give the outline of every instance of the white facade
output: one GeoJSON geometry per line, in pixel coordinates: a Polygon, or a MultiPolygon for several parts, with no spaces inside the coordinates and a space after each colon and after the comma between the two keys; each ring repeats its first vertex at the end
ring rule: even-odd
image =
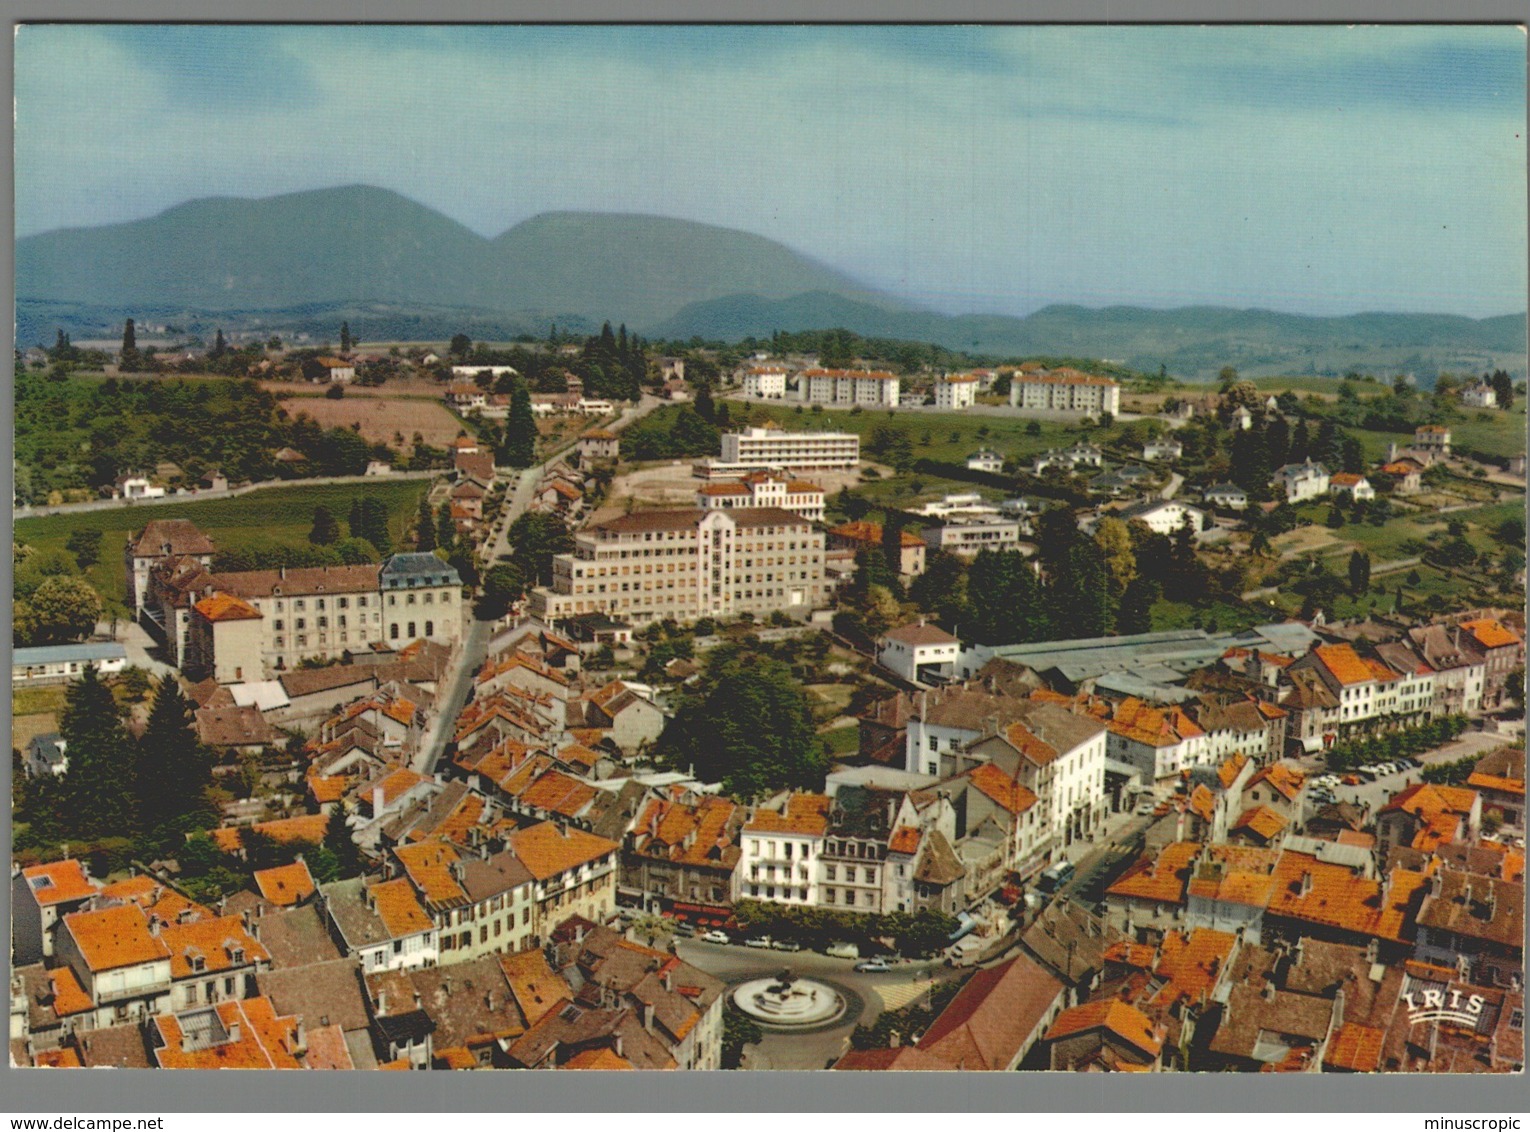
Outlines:
{"type": "Polygon", "coordinates": [[[1341,474],[1330,478],[1330,493],[1336,497],[1344,497],[1356,500],[1373,500],[1376,496],[1376,492],[1366,477],[1346,477],[1341,474]]]}
{"type": "Polygon", "coordinates": [[[1498,403],[1496,393],[1492,386],[1486,383],[1480,382],[1466,387],[1460,391],[1460,400],[1464,406],[1482,409],[1493,409],[1498,407],[1498,403]]]}
{"type": "Polygon", "coordinates": [[[785,396],[787,375],[784,370],[777,370],[754,368],[745,371],[743,375],[743,391],[746,396],[764,399],[780,399],[785,396]]]}
{"type": "Polygon", "coordinates": [[[1275,481],[1284,490],[1287,500],[1294,503],[1326,495],[1330,485],[1330,473],[1322,463],[1307,462],[1302,464],[1287,464],[1275,472],[1275,481]]]}
{"type": "Polygon", "coordinates": [[[126,477],[119,482],[119,493],[121,498],[131,500],[161,498],[166,495],[166,489],[152,484],[148,477],[139,475],[126,477]]]}
{"type": "Polygon", "coordinates": [[[1059,371],[1045,374],[1017,372],[1011,381],[1010,406],[1020,409],[1067,413],[1098,418],[1104,413],[1119,415],[1119,385],[1112,380],[1071,371],[1059,371]]]}
{"type": "Polygon", "coordinates": [[[966,467],[970,470],[976,470],[993,473],[1002,473],[1004,465],[1003,457],[990,449],[984,449],[968,457],[966,467]]]}
{"type": "Polygon", "coordinates": [[[1012,550],[1020,544],[1020,523],[1016,520],[1000,518],[984,518],[925,528],[919,533],[930,548],[963,555],[974,554],[983,549],[1012,550]]]}
{"type": "Polygon", "coordinates": [[[938,675],[953,676],[960,652],[960,640],[932,626],[916,625],[888,633],[879,641],[878,664],[911,683],[921,683],[920,670],[936,669],[938,675]]]}
{"type": "Polygon", "coordinates": [[[799,396],[803,401],[815,404],[856,404],[880,407],[895,407],[899,405],[900,385],[897,376],[885,371],[867,371],[811,369],[803,372],[799,378],[799,396]]]}
{"type": "Polygon", "coordinates": [[[779,831],[753,832],[746,826],[741,833],[741,857],[737,877],[738,897],[796,905],[815,906],[819,899],[819,858],[823,850],[824,837],[822,833],[795,833],[779,831]]]}
{"type": "Polygon", "coordinates": [[[751,427],[738,432],[722,434],[719,465],[741,467],[744,471],[783,468],[802,470],[852,469],[860,463],[860,437],[853,433],[827,432],[788,432],[779,429],[751,427]]]}
{"type": "Polygon", "coordinates": [[[1133,519],[1142,522],[1158,534],[1169,535],[1188,525],[1192,532],[1198,532],[1203,529],[1206,513],[1199,509],[1176,500],[1165,500],[1143,507],[1128,508],[1120,514],[1123,519],[1133,519]]]}
{"type": "Polygon", "coordinates": [[[934,386],[935,400],[936,407],[951,410],[959,410],[972,407],[975,403],[978,381],[977,377],[961,374],[945,376],[937,379],[934,386]]]}
{"type": "Polygon", "coordinates": [[[1155,461],[1166,459],[1179,459],[1183,454],[1183,446],[1180,442],[1170,439],[1151,441],[1143,446],[1142,455],[1145,460],[1155,461]]]}
{"type": "Polygon", "coordinates": [[[825,494],[821,486],[770,473],[754,473],[735,483],[708,483],[697,490],[697,507],[706,510],[751,507],[774,507],[789,511],[815,522],[823,522],[825,517],[825,494]]]}

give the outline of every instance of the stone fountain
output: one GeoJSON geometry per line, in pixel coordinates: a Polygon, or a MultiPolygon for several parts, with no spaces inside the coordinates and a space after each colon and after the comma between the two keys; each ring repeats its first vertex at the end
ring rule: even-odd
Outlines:
{"type": "Polygon", "coordinates": [[[733,991],[733,1001],[737,1007],[757,1022],[768,1026],[790,1028],[821,1026],[835,1021],[846,1012],[845,998],[832,987],[814,980],[795,977],[790,970],[783,970],[776,977],[756,979],[742,984],[733,991]]]}

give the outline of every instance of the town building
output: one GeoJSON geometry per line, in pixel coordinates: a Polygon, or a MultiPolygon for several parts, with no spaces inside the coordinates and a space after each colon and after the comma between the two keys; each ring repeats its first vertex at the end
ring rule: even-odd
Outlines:
{"type": "Polygon", "coordinates": [[[1065,368],[1052,371],[1028,372],[1022,369],[1013,375],[1010,393],[1010,405],[1023,411],[1041,411],[1091,417],[1099,420],[1103,414],[1119,415],[1120,386],[1113,380],[1065,368]]]}
{"type": "Polygon", "coordinates": [[[646,802],[624,843],[619,884],[621,893],[645,907],[691,921],[708,918],[724,920],[728,919],[741,853],[737,834],[745,816],[742,809],[727,799],[668,787],[646,802]]]}
{"type": "Polygon", "coordinates": [[[921,530],[920,537],[932,549],[964,556],[972,556],[985,549],[996,550],[1014,550],[1020,546],[1021,524],[1016,520],[995,517],[957,520],[939,525],[927,526],[921,530]]]}
{"type": "Polygon", "coordinates": [[[1365,476],[1353,473],[1335,473],[1330,478],[1329,485],[1330,493],[1337,498],[1344,498],[1353,501],[1367,501],[1376,498],[1376,491],[1365,476]]]}
{"type": "Polygon", "coordinates": [[[911,684],[930,685],[953,679],[961,648],[959,639],[936,626],[921,622],[887,631],[878,642],[877,660],[880,665],[911,684]]]}
{"type": "Polygon", "coordinates": [[[698,487],[696,497],[697,507],[701,509],[733,509],[749,507],[773,507],[794,513],[814,522],[822,522],[825,515],[825,491],[820,485],[773,472],[753,472],[736,481],[709,482],[698,487]]]}
{"type": "Polygon", "coordinates": [[[960,410],[972,407],[975,404],[979,378],[970,374],[948,374],[936,379],[934,385],[935,404],[937,408],[948,410],[960,410]]]}
{"type": "Polygon", "coordinates": [[[399,553],[380,564],[210,573],[197,564],[170,558],[151,574],[152,595],[159,612],[150,620],[165,628],[167,646],[173,646],[184,617],[184,649],[172,649],[172,659],[196,678],[215,674],[220,682],[256,680],[298,665],[304,659],[335,659],[380,642],[453,641],[462,633],[462,582],[455,569],[431,553],[399,553]]]}
{"type": "Polygon", "coordinates": [[[1207,514],[1200,509],[1177,500],[1165,499],[1147,501],[1127,507],[1118,513],[1117,517],[1124,521],[1140,521],[1156,533],[1169,536],[1182,528],[1187,528],[1193,533],[1198,533],[1206,527],[1207,514]]]}
{"type": "Polygon", "coordinates": [[[742,389],[745,396],[760,399],[781,399],[785,397],[787,376],[785,369],[765,367],[749,367],[742,372],[742,389]]]}
{"type": "Polygon", "coordinates": [[[815,906],[819,903],[819,860],[829,825],[830,798],[815,794],[790,794],[777,808],[759,807],[742,828],[740,836],[741,858],[735,897],[798,905],[815,906]]]}
{"type": "Polygon", "coordinates": [[[877,407],[898,407],[900,395],[900,382],[898,376],[885,371],[822,369],[808,369],[799,375],[799,397],[805,402],[823,405],[853,404],[877,407]]]}
{"type": "Polygon", "coordinates": [[[633,512],[575,533],[575,551],[553,558],[553,585],[532,590],[531,615],[546,620],[561,620],[577,614],[598,612],[639,623],[670,617],[681,620],[780,611],[801,617],[824,604],[824,536],[804,517],[771,506],[733,509],[633,512]]]}
{"type": "MultiPolygon", "coordinates": [[[[853,552],[882,550],[884,533],[882,524],[858,519],[830,529],[827,534],[827,546],[829,550],[844,550],[853,552]]],[[[922,574],[925,568],[927,544],[921,537],[907,530],[899,530],[900,551],[899,574],[905,577],[913,577],[922,574]]]]}
{"type": "Polygon", "coordinates": [[[167,492],[165,487],[154,483],[150,476],[140,473],[130,472],[119,476],[114,482],[113,497],[130,501],[152,499],[165,497],[167,492]]]}
{"type": "Polygon", "coordinates": [[[723,434],[720,445],[721,457],[698,462],[692,469],[702,479],[732,479],[754,471],[785,470],[801,472],[855,469],[860,461],[860,440],[858,434],[833,432],[788,432],[772,424],[723,434]]]}
{"type": "Polygon", "coordinates": [[[1142,451],[1143,459],[1151,461],[1168,460],[1177,460],[1183,456],[1183,444],[1175,439],[1165,437],[1144,443],[1142,451]]]}
{"type": "Polygon", "coordinates": [[[127,665],[126,648],[120,643],[113,641],[14,648],[12,654],[13,687],[70,682],[80,677],[87,667],[94,667],[102,676],[121,672],[127,665]]]}
{"type": "Polygon", "coordinates": [[[1322,463],[1309,461],[1298,464],[1286,464],[1274,472],[1274,484],[1283,491],[1288,502],[1296,503],[1325,495],[1329,492],[1330,473],[1322,463]]]}
{"type": "Polygon", "coordinates": [[[129,532],[124,552],[124,562],[127,581],[127,603],[137,618],[141,618],[146,609],[149,593],[149,574],[155,566],[172,556],[191,559],[210,569],[215,549],[214,544],[189,519],[152,520],[139,532],[129,532]]]}
{"type": "Polygon", "coordinates": [[[981,471],[995,474],[1002,473],[1004,468],[1004,459],[1000,454],[988,448],[984,448],[969,456],[966,461],[966,469],[981,471]]]}
{"type": "Polygon", "coordinates": [[[1240,512],[1246,510],[1249,504],[1248,494],[1242,488],[1230,483],[1220,483],[1203,491],[1203,501],[1210,506],[1240,512]]]}
{"type": "Polygon", "coordinates": [[[1416,448],[1436,458],[1448,456],[1451,450],[1452,434],[1448,426],[1440,425],[1422,425],[1415,428],[1414,443],[1416,448]]]}
{"type": "Polygon", "coordinates": [[[1459,394],[1462,405],[1470,408],[1483,409],[1495,409],[1499,407],[1496,392],[1490,383],[1478,381],[1462,388],[1459,394]]]}
{"type": "Polygon", "coordinates": [[[577,450],[581,466],[586,466],[592,462],[599,460],[616,461],[619,456],[620,444],[617,435],[605,429],[595,428],[581,433],[577,443],[577,450]]]}

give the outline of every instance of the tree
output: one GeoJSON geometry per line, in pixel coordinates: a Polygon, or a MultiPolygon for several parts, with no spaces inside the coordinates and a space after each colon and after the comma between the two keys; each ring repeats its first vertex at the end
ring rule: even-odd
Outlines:
{"type": "Polygon", "coordinates": [[[660,740],[657,753],[668,766],[693,769],[702,781],[721,782],[728,795],[751,800],[783,788],[817,788],[830,762],[815,727],[806,693],[787,663],[749,650],[724,646],[713,652],[699,690],[686,698],[660,740]]]}
{"type": "Polygon", "coordinates": [[[65,544],[66,548],[73,556],[81,569],[87,569],[99,560],[99,555],[102,538],[102,531],[98,529],[84,528],[77,528],[70,532],[65,544]]]}
{"type": "Polygon", "coordinates": [[[1513,379],[1510,374],[1500,368],[1494,372],[1490,380],[1499,408],[1506,410],[1512,410],[1515,392],[1513,379]]]}
{"type": "Polygon", "coordinates": [[[136,337],[135,324],[133,318],[128,318],[125,322],[119,361],[120,369],[124,372],[134,372],[141,368],[141,356],[136,345],[136,337]]]}
{"type": "Polygon", "coordinates": [[[347,321],[342,321],[339,338],[340,344],[340,352],[347,355],[351,350],[354,344],[350,329],[347,321]]]}
{"type": "Polygon", "coordinates": [[[1114,627],[1115,608],[1105,556],[1100,546],[1091,540],[1080,538],[1070,550],[1064,568],[1051,576],[1047,596],[1053,637],[1061,639],[1104,637],[1114,627]]]}
{"type": "Polygon", "coordinates": [[[135,826],[134,801],[137,795],[135,754],[110,692],[94,666],[87,666],[79,679],[68,687],[60,723],[60,734],[67,744],[69,767],[64,777],[65,825],[76,837],[87,838],[127,834],[135,826]]]}
{"type": "Polygon", "coordinates": [[[1363,447],[1359,439],[1351,435],[1345,434],[1340,438],[1340,463],[1344,472],[1356,474],[1364,474],[1366,464],[1363,447]]]}
{"type": "Polygon", "coordinates": [[[1122,595],[1117,615],[1117,631],[1126,635],[1145,633],[1152,631],[1151,609],[1153,605],[1161,596],[1161,588],[1156,581],[1142,577],[1136,577],[1126,588],[1122,595]]]}
{"type": "Polygon", "coordinates": [[[457,541],[455,524],[452,517],[449,502],[443,502],[439,507],[436,514],[436,540],[438,547],[450,549],[457,541]]]}
{"type": "Polygon", "coordinates": [[[137,783],[144,828],[151,830],[180,818],[200,813],[213,818],[205,799],[205,791],[212,783],[212,758],[209,751],[199,742],[194,727],[193,709],[174,676],[162,680],[154,700],[144,732],[138,743],[137,783]]]}
{"type": "Polygon", "coordinates": [[[555,555],[571,552],[573,548],[573,537],[561,520],[545,512],[527,512],[518,517],[511,525],[507,534],[513,548],[512,559],[529,584],[550,585],[552,577],[552,562],[555,555]]]}
{"type": "Polygon", "coordinates": [[[1357,597],[1365,592],[1369,588],[1372,562],[1369,554],[1357,549],[1351,553],[1348,564],[1348,575],[1351,594],[1357,597]]]}
{"type": "Polygon", "coordinates": [[[214,345],[210,353],[210,357],[214,359],[221,359],[227,352],[227,345],[222,329],[218,328],[216,332],[214,345]]]}
{"type": "Polygon", "coordinates": [[[312,526],[308,536],[309,543],[318,546],[326,546],[334,544],[340,537],[339,525],[330,509],[322,504],[315,507],[313,514],[312,526]]]}
{"type": "Polygon", "coordinates": [[[957,627],[966,598],[967,567],[963,561],[954,554],[936,549],[928,553],[924,572],[913,579],[908,588],[909,598],[923,609],[937,617],[951,627],[957,627]]]}
{"type": "Polygon", "coordinates": [[[471,353],[473,344],[471,337],[464,333],[458,333],[451,338],[447,353],[454,359],[464,359],[471,353]]]}
{"type": "Polygon", "coordinates": [[[427,552],[435,550],[437,546],[436,532],[434,518],[429,503],[428,495],[421,495],[416,521],[416,550],[423,552],[427,552]]]}
{"type": "Polygon", "coordinates": [[[478,613],[481,618],[494,619],[503,616],[512,604],[520,599],[527,591],[526,579],[514,562],[496,564],[488,569],[483,575],[480,599],[478,605],[478,613]]]}
{"type": "Polygon", "coordinates": [[[764,1032],[756,1022],[727,1001],[724,1008],[721,1065],[724,1069],[740,1069],[744,1048],[764,1041],[764,1032]]]}
{"type": "Polygon", "coordinates": [[[347,823],[344,807],[337,804],[329,815],[324,836],[323,847],[335,855],[339,875],[344,878],[359,876],[364,870],[365,863],[347,823]]]}
{"type": "Polygon", "coordinates": [[[529,468],[535,461],[537,433],[529,388],[524,380],[517,378],[512,389],[509,412],[499,456],[507,466],[518,468],[529,468]]]}
{"type": "Polygon", "coordinates": [[[1239,430],[1232,437],[1230,457],[1230,479],[1248,492],[1264,492],[1270,483],[1272,472],[1271,460],[1267,439],[1262,429],[1239,430]]]}
{"type": "Polygon", "coordinates": [[[54,576],[45,578],[28,597],[23,598],[18,594],[13,607],[13,640],[21,646],[57,644],[79,641],[91,634],[102,614],[102,602],[96,592],[82,577],[54,576]]]}
{"type": "Polygon", "coordinates": [[[698,382],[693,404],[696,413],[709,423],[716,423],[717,411],[710,384],[706,382],[698,382]]]}
{"type": "Polygon", "coordinates": [[[388,507],[382,500],[372,496],[361,496],[354,500],[348,516],[349,532],[352,538],[363,539],[375,547],[379,554],[386,555],[391,552],[392,542],[388,527],[389,521],[388,507]]]}
{"type": "Polygon", "coordinates": [[[979,552],[968,571],[968,602],[961,618],[963,637],[980,644],[1027,643],[1044,639],[1048,625],[1047,613],[1042,603],[1041,587],[1028,561],[1016,551],[999,551],[984,549],[979,552]]]}
{"type": "Polygon", "coordinates": [[[1219,393],[1225,394],[1231,390],[1238,380],[1238,371],[1233,366],[1224,366],[1219,372],[1219,393]]]}
{"type": "Polygon", "coordinates": [[[1040,515],[1037,522],[1038,557],[1045,571],[1050,575],[1060,569],[1072,547],[1081,538],[1075,515],[1069,507],[1051,507],[1040,515]]]}
{"type": "Polygon", "coordinates": [[[1097,524],[1094,539],[1100,548],[1116,595],[1122,595],[1137,574],[1136,558],[1130,532],[1125,522],[1115,517],[1105,517],[1097,524]]]}

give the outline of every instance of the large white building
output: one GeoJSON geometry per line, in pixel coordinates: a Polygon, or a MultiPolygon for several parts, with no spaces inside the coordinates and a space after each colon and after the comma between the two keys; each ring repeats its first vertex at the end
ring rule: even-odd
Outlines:
{"type": "Polygon", "coordinates": [[[950,374],[938,378],[934,383],[935,407],[951,410],[959,410],[972,407],[975,403],[976,394],[978,386],[978,378],[970,374],[950,374]]]}
{"type": "Polygon", "coordinates": [[[1126,521],[1136,520],[1142,522],[1157,534],[1170,535],[1187,525],[1193,533],[1204,529],[1206,512],[1177,500],[1151,500],[1123,509],[1118,517],[1126,521]]]}
{"type": "Polygon", "coordinates": [[[948,680],[953,676],[960,654],[960,640],[936,626],[920,622],[888,631],[878,642],[878,664],[912,684],[948,680]]]}
{"type": "Polygon", "coordinates": [[[1073,414],[1098,418],[1104,413],[1119,415],[1119,385],[1113,380],[1068,369],[1060,369],[1048,372],[1016,372],[1011,380],[1010,405],[1019,409],[1073,414]]]}
{"type": "Polygon", "coordinates": [[[808,369],[799,376],[799,396],[803,401],[815,404],[855,404],[880,407],[895,407],[899,405],[900,393],[899,377],[886,371],[816,369],[808,369]]]}
{"type": "Polygon", "coordinates": [[[742,372],[742,386],[745,396],[763,399],[780,399],[785,397],[787,375],[784,369],[764,367],[751,367],[742,372]]]}
{"type": "Polygon", "coordinates": [[[923,528],[920,534],[930,548],[962,555],[976,555],[981,549],[1012,550],[1020,545],[1020,524],[1018,520],[993,517],[960,520],[923,528]]]}
{"type": "Polygon", "coordinates": [[[781,469],[799,471],[846,470],[856,468],[860,461],[860,437],[854,433],[832,432],[788,432],[776,426],[747,428],[722,435],[719,459],[704,461],[695,466],[696,473],[704,478],[736,478],[753,471],[781,469]]]}
{"type": "Polygon", "coordinates": [[[607,613],[639,624],[668,617],[676,620],[782,612],[801,617],[824,604],[824,535],[802,516],[775,507],[635,512],[577,532],[574,552],[553,558],[553,585],[532,590],[531,614],[544,620],[557,620],[585,613],[607,613]]]}

